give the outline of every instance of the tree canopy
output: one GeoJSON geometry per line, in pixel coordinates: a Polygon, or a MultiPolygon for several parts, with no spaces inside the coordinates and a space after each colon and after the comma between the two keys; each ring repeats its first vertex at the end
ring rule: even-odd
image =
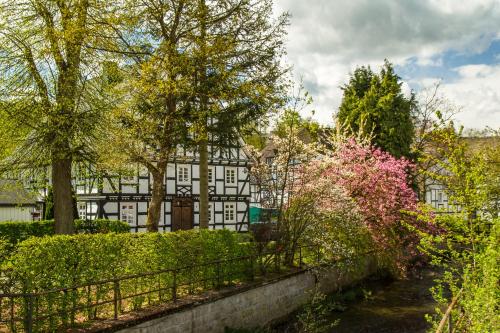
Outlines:
{"type": "Polygon", "coordinates": [[[386,60],[379,74],[373,72],[370,67],[363,66],[356,69],[347,84],[341,87],[344,95],[336,117],[341,126],[351,133],[359,133],[360,130],[373,136],[373,144],[396,157],[403,157],[411,158],[411,146],[414,136],[413,110],[415,106],[415,100],[413,93],[409,98],[403,94],[401,78],[394,72],[392,64],[386,60]]]}
{"type": "Polygon", "coordinates": [[[102,92],[96,78],[100,72],[100,59],[115,34],[108,24],[111,16],[115,16],[115,8],[105,1],[95,0],[61,1],[49,0],[17,1],[0,3],[0,99],[3,103],[0,107],[1,119],[7,117],[11,125],[23,129],[9,141],[11,146],[8,158],[1,161],[0,170],[12,171],[16,169],[46,172],[49,166],[52,173],[56,227],[57,233],[72,233],[73,212],[71,188],[72,162],[76,159],[92,159],[92,142],[100,125],[99,116],[106,107],[101,97],[102,92]]]}

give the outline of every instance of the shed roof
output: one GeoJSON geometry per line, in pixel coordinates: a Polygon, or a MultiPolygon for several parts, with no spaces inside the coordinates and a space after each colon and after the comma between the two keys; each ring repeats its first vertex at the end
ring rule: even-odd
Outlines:
{"type": "Polygon", "coordinates": [[[13,180],[0,180],[0,205],[34,205],[37,203],[37,199],[36,195],[27,191],[22,184],[17,181],[13,180]]]}

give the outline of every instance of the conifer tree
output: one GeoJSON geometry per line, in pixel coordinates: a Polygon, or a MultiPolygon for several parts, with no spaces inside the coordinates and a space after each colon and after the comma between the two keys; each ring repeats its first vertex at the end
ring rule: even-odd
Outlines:
{"type": "Polygon", "coordinates": [[[396,157],[412,158],[411,147],[414,137],[414,128],[413,113],[415,105],[415,99],[413,94],[408,98],[404,96],[401,88],[402,84],[400,77],[395,73],[392,64],[386,61],[379,74],[375,73],[368,67],[363,66],[356,69],[350,78],[349,83],[343,86],[343,98],[337,114],[337,121],[349,131],[353,133],[359,133],[360,129],[373,136],[373,144],[396,157]]]}

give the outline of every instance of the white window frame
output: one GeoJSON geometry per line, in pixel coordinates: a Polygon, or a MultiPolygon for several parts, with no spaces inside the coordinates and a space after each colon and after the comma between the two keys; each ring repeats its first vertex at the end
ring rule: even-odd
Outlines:
{"type": "Polygon", "coordinates": [[[227,167],[225,168],[224,177],[225,185],[229,186],[233,186],[237,184],[237,168],[235,167],[227,167]]]}
{"type": "Polygon", "coordinates": [[[129,202],[121,202],[120,205],[120,221],[126,222],[130,225],[135,225],[136,223],[136,210],[135,203],[129,202]]]}
{"type": "Polygon", "coordinates": [[[215,184],[215,180],[216,170],[214,166],[209,166],[208,169],[208,175],[207,173],[208,182],[209,186],[214,186],[215,184]]]}
{"type": "Polygon", "coordinates": [[[225,202],[224,205],[224,222],[227,223],[235,223],[236,221],[236,203],[234,202],[225,202]]]}
{"type": "Polygon", "coordinates": [[[85,202],[81,202],[79,203],[78,204],[78,214],[79,218],[85,220],[87,217],[87,209],[86,204],[85,202]]]}
{"type": "Polygon", "coordinates": [[[209,223],[213,223],[214,221],[214,204],[213,202],[209,202],[208,205],[208,221],[209,223]]]}
{"type": "Polygon", "coordinates": [[[190,184],[191,182],[191,169],[189,165],[177,165],[176,172],[176,178],[178,183],[181,184],[190,184]]]}

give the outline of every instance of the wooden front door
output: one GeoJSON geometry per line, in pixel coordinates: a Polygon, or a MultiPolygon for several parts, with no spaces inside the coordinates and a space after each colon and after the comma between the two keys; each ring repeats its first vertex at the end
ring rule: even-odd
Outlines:
{"type": "Polygon", "coordinates": [[[191,198],[174,198],[172,202],[172,231],[181,230],[188,230],[193,228],[193,202],[191,198]]]}

